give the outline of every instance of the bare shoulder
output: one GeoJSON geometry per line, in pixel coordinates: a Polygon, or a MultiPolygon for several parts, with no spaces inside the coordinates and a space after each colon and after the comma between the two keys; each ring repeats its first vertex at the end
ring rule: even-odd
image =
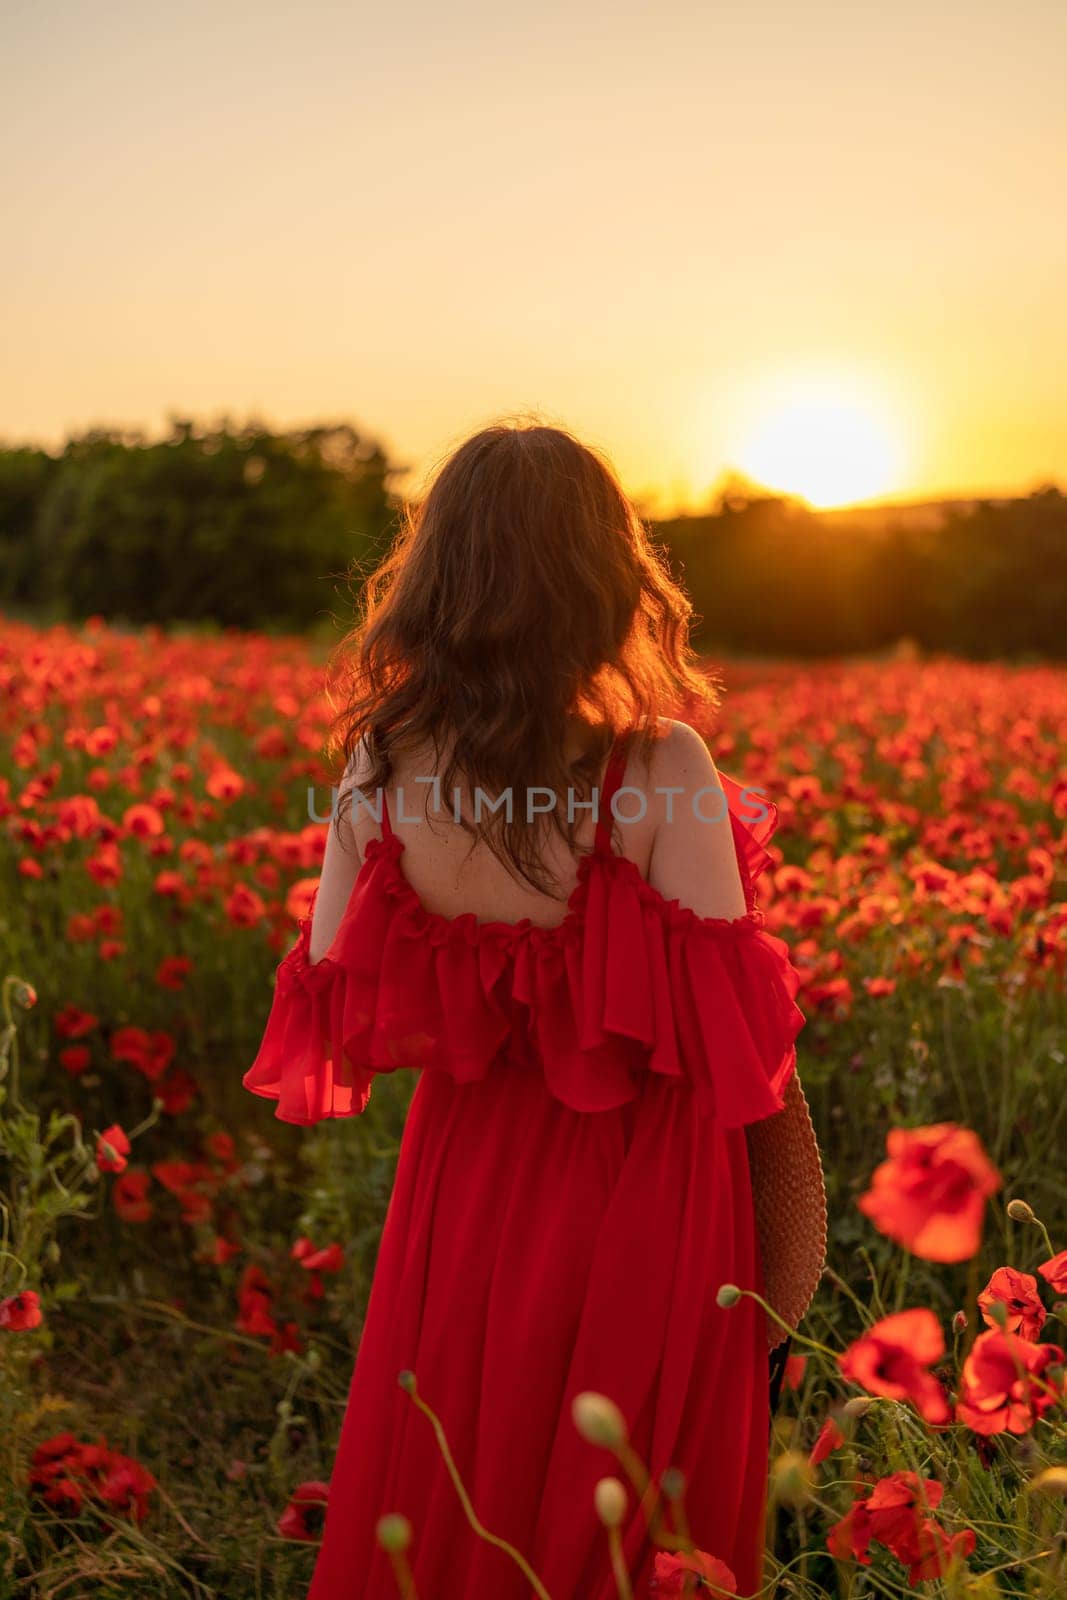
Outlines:
{"type": "Polygon", "coordinates": [[[656,820],[648,882],[669,900],[677,900],[703,917],[732,919],[744,915],[746,906],[726,797],[713,757],[702,735],[686,722],[660,718],[659,734],[647,767],[649,813],[656,820]]]}
{"type": "Polygon", "coordinates": [[[662,787],[675,786],[694,791],[709,784],[721,788],[715,763],[704,737],[692,726],[682,721],[660,717],[658,721],[658,738],[649,761],[649,777],[662,787]]]}

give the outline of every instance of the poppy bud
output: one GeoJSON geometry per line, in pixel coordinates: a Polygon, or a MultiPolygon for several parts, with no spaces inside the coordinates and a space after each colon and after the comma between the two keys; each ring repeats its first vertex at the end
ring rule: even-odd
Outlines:
{"type": "Polygon", "coordinates": [[[407,1550],[411,1542],[412,1528],[408,1519],[401,1514],[388,1514],[380,1517],[376,1525],[376,1537],[381,1548],[390,1554],[400,1554],[407,1550]]]}
{"type": "Polygon", "coordinates": [[[621,1524],[626,1510],[627,1497],[624,1485],[616,1477],[605,1477],[597,1482],[594,1492],[594,1502],[598,1517],[605,1527],[614,1528],[621,1524]]]}
{"type": "Polygon", "coordinates": [[[399,1386],[406,1392],[413,1395],[416,1391],[416,1383],[415,1374],[411,1371],[406,1369],[397,1374],[397,1381],[399,1386]]]}
{"type": "Polygon", "coordinates": [[[965,1331],[968,1326],[968,1319],[965,1311],[961,1309],[954,1314],[952,1325],[954,1334],[960,1334],[965,1331]]]}
{"type": "Polygon", "coordinates": [[[807,1457],[796,1450],[788,1450],[776,1458],[771,1467],[771,1488],[775,1501],[793,1507],[800,1507],[809,1499],[815,1482],[814,1472],[807,1457]]]}
{"type": "Polygon", "coordinates": [[[736,1285],[730,1284],[722,1284],[718,1290],[716,1298],[718,1306],[725,1308],[730,1308],[736,1305],[742,1297],[740,1289],[736,1285]]]}
{"type": "Polygon", "coordinates": [[[1052,1466],[1045,1469],[1027,1483],[1026,1487],[1028,1491],[1048,1494],[1067,1499],[1067,1467],[1059,1466],[1052,1466]]]}
{"type": "Polygon", "coordinates": [[[669,1467],[662,1473],[660,1482],[663,1493],[667,1500],[673,1502],[679,1502],[685,1493],[686,1482],[684,1473],[678,1467],[669,1467]]]}
{"type": "Polygon", "coordinates": [[[859,1419],[866,1415],[875,1402],[870,1397],[858,1396],[848,1400],[842,1408],[842,1414],[851,1419],[859,1419]]]}
{"type": "Polygon", "coordinates": [[[1020,1222],[1031,1222],[1036,1221],[1036,1216],[1029,1204],[1021,1199],[1012,1199],[1007,1206],[1007,1214],[1012,1220],[1020,1222]]]}
{"type": "Polygon", "coordinates": [[[576,1395],[572,1403],[572,1417],[578,1431],[586,1441],[609,1449],[618,1447],[625,1443],[628,1435],[625,1421],[619,1408],[604,1395],[591,1391],[584,1391],[576,1395]]]}

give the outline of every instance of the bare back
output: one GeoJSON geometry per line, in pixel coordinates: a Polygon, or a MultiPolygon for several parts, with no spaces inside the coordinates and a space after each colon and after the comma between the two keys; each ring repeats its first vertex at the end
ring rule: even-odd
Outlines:
{"type": "MultiPolygon", "coordinates": [[[[684,723],[660,719],[660,737],[648,762],[635,750],[629,758],[615,805],[615,847],[664,898],[676,899],[705,916],[732,917],[744,914],[745,902],[724,804],[717,822],[714,794],[722,795],[718,775],[702,738],[684,723]]],[[[555,896],[542,893],[512,874],[483,842],[474,840],[454,818],[456,795],[435,794],[433,752],[399,752],[386,796],[393,830],[403,840],[403,874],[427,909],[450,918],[472,913],[479,921],[529,922],[548,928],[562,923],[577,877],[577,858],[556,831],[546,829],[543,865],[558,887],[555,896]]],[[[331,826],[312,928],[311,955],[315,961],[328,949],[344,912],[368,842],[381,836],[375,797],[365,804],[357,791],[343,822],[341,840],[331,826]]],[[[591,810],[576,810],[578,849],[592,848],[596,822],[591,810]]],[[[575,723],[566,755],[573,764],[587,747],[588,730],[575,723]]],[[[457,796],[461,815],[473,816],[473,797],[463,786],[457,796]]]]}

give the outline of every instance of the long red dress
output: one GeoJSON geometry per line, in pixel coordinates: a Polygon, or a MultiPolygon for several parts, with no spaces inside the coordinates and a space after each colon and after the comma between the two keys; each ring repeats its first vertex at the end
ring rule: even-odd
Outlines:
{"type": "MultiPolygon", "coordinates": [[[[400,1511],[414,1526],[410,1559],[421,1600],[527,1600],[532,1590],[509,1558],[471,1533],[427,1420],[396,1383],[405,1368],[437,1412],[481,1523],[522,1550],[554,1600],[607,1600],[617,1594],[592,1493],[598,1478],[619,1472],[611,1453],[582,1440],[572,1422],[571,1398],[582,1389],[603,1392],[621,1406],[635,1447],[655,1474],[672,1465],[685,1472],[687,1521],[700,1548],[728,1563],[744,1596],[760,1587],[768,1429],[768,1352],[764,1313],[748,1299],[728,1311],[715,1303],[722,1282],[760,1288],[762,1279],[743,1126],[781,1109],[803,1019],[786,944],[766,931],[754,894],[777,813],[723,776],[748,912],[734,920],[707,919],[656,892],[610,843],[610,806],[626,762],[622,739],[608,761],[594,850],[583,856],[564,922],[552,929],[431,913],[405,878],[383,795],[382,837],[370,842],[341,925],[325,958],[309,963],[310,913],[279,969],[273,1007],[246,1087],[278,1101],[276,1116],[297,1124],[360,1113],[376,1073],[418,1067],[333,1471],[323,1539],[307,1600],[395,1600],[397,1584],[374,1535],[379,1515],[400,1511]]],[[[633,1501],[622,1531],[636,1596],[647,1594],[655,1554],[633,1501]]]]}

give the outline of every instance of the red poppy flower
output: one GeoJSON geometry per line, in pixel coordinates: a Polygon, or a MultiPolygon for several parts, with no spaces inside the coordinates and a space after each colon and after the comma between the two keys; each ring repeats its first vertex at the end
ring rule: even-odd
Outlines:
{"type": "Polygon", "coordinates": [[[277,1332],[277,1325],[271,1313],[274,1290],[262,1269],[251,1263],[244,1270],[237,1290],[238,1314],[235,1324],[236,1330],[253,1335],[273,1338],[277,1332]]]}
{"type": "Polygon", "coordinates": [[[238,773],[224,765],[219,765],[208,776],[205,786],[207,793],[216,799],[229,800],[238,797],[245,788],[244,780],[238,773]]]}
{"type": "Polygon", "coordinates": [[[243,883],[238,883],[234,887],[226,902],[225,908],[227,916],[237,926],[246,928],[256,926],[266,916],[266,905],[262,898],[253,890],[243,883]]]}
{"type": "Polygon", "coordinates": [[[944,1487],[935,1479],[922,1479],[911,1471],[900,1471],[880,1480],[866,1499],[855,1501],[846,1516],[829,1530],[827,1541],[829,1552],[838,1560],[870,1565],[869,1545],[874,1541],[887,1547],[909,1570],[909,1580],[913,1585],[925,1579],[945,1575],[956,1561],[971,1553],[976,1543],[973,1531],[966,1528],[951,1538],[929,1513],[941,1503],[944,1487]]]}
{"type": "Polygon", "coordinates": [[[209,1248],[197,1255],[197,1259],[205,1261],[213,1265],[223,1266],[233,1257],[240,1253],[243,1247],[239,1242],[227,1239],[221,1235],[216,1235],[212,1244],[209,1248]]]}
{"type": "Polygon", "coordinates": [[[1038,1271],[1050,1285],[1055,1293],[1067,1295],[1067,1251],[1062,1251],[1038,1267],[1038,1271]]]}
{"type": "Polygon", "coordinates": [[[915,1548],[917,1528],[921,1520],[940,1505],[944,1491],[942,1484],[935,1479],[921,1479],[916,1473],[904,1470],[896,1472],[879,1480],[864,1504],[870,1523],[871,1537],[901,1556],[915,1548]]]}
{"type": "Polygon", "coordinates": [[[221,1130],[208,1135],[204,1142],[205,1148],[212,1157],[219,1162],[229,1171],[237,1166],[235,1140],[230,1133],[221,1130]]]}
{"type": "Polygon", "coordinates": [[[174,1054],[177,1045],[172,1036],[161,1030],[150,1032],[135,1026],[126,1026],[116,1030],[110,1040],[110,1049],[113,1060],[130,1063],[152,1083],[163,1075],[174,1054]]]}
{"type": "Polygon", "coordinates": [[[173,956],[164,958],[157,967],[155,977],[157,985],[162,988],[174,991],[182,990],[184,982],[193,966],[192,959],[185,957],[173,956]]]}
{"type": "Polygon", "coordinates": [[[341,1271],[344,1265],[344,1251],[339,1243],[334,1242],[323,1248],[315,1249],[310,1239],[301,1236],[294,1243],[290,1253],[292,1259],[298,1260],[305,1269],[311,1272],[335,1273],[341,1271]]]}
{"type": "Polygon", "coordinates": [[[845,1435],[832,1417],[828,1417],[823,1424],[809,1457],[809,1461],[812,1466],[817,1466],[845,1443],[845,1435]]]}
{"type": "Polygon", "coordinates": [[[215,1197],[223,1176],[206,1163],[175,1160],[153,1163],[152,1173],[181,1203],[183,1221],[194,1222],[204,1221],[210,1218],[215,1197]]]}
{"type": "Polygon", "coordinates": [[[72,1045],[64,1048],[58,1052],[58,1060],[61,1067],[72,1077],[78,1077],[88,1069],[91,1063],[91,1052],[88,1047],[81,1045],[72,1045]]]}
{"type": "Polygon", "coordinates": [[[127,1157],[131,1148],[129,1138],[119,1124],[112,1124],[99,1135],[96,1144],[96,1165],[101,1172],[121,1173],[128,1165],[127,1157]]]}
{"type": "Polygon", "coordinates": [[[928,1368],[944,1355],[945,1346],[941,1326],[933,1312],[924,1307],[895,1314],[876,1323],[839,1356],[841,1374],[871,1393],[893,1399],[912,1401],[928,1423],[940,1424],[949,1421],[950,1413],[944,1390],[928,1368]]]}
{"type": "Polygon", "coordinates": [[[1003,1307],[1006,1320],[1003,1325],[1010,1332],[1018,1333],[1021,1338],[1036,1342],[1046,1318],[1046,1312],[1038,1293],[1036,1279],[1029,1274],[1018,1272],[1010,1267],[1003,1267],[994,1272],[987,1285],[976,1300],[988,1327],[1001,1327],[992,1313],[993,1307],[999,1305],[1003,1307]]]}
{"type": "Polygon", "coordinates": [[[13,1332],[29,1330],[41,1324],[43,1317],[37,1292],[30,1290],[25,1290],[15,1295],[0,1299],[0,1328],[13,1332]]]}
{"type": "Polygon", "coordinates": [[[901,1558],[909,1566],[908,1579],[913,1587],[922,1581],[932,1580],[946,1576],[957,1563],[967,1558],[975,1549],[976,1537],[972,1529],[963,1529],[950,1537],[942,1526],[930,1517],[917,1524],[914,1549],[901,1558]]]}
{"type": "Polygon", "coordinates": [[[268,1353],[273,1357],[283,1354],[288,1350],[298,1354],[303,1351],[303,1342],[300,1336],[298,1324],[291,1320],[280,1326],[276,1326],[271,1337],[268,1353]]]}
{"type": "Polygon", "coordinates": [[[319,882],[318,878],[302,878],[293,883],[287,892],[284,904],[287,915],[294,921],[300,921],[312,914],[313,905],[319,882]]]}
{"type": "Polygon", "coordinates": [[[294,1490],[284,1511],[278,1519],[277,1530],[285,1538],[312,1541],[318,1537],[329,1495],[329,1484],[319,1481],[308,1481],[298,1485],[294,1490]]]}
{"type": "Polygon", "coordinates": [[[186,883],[181,874],[173,870],[164,870],[158,874],[153,884],[154,892],[161,896],[178,898],[186,891],[186,883]]]}
{"type": "Polygon", "coordinates": [[[731,1569],[722,1561],[698,1549],[690,1553],[658,1552],[655,1557],[654,1572],[650,1587],[654,1594],[668,1596],[697,1592],[715,1597],[735,1597],[737,1588],[737,1581],[731,1569]]]}
{"type": "Polygon", "coordinates": [[[81,1512],[84,1502],[84,1492],[82,1486],[73,1478],[62,1476],[53,1479],[43,1488],[42,1497],[46,1504],[63,1516],[75,1517],[81,1512]]]}
{"type": "Polygon", "coordinates": [[[130,835],[141,838],[157,837],[163,833],[165,825],[164,818],[156,807],[141,802],[126,809],[123,818],[123,825],[130,835]]]}
{"type": "Polygon", "coordinates": [[[94,1030],[99,1022],[97,1017],[72,1005],[66,1005],[55,1015],[54,1024],[57,1033],[63,1038],[73,1040],[83,1037],[94,1030]]]}
{"type": "Polygon", "coordinates": [[[1007,1432],[1022,1434],[1064,1398],[1064,1377],[1050,1371],[1064,1362],[1064,1353],[1057,1345],[1032,1343],[1010,1332],[995,1329],[978,1336],[962,1367],[956,1418],[981,1436],[1007,1432]]]}
{"type": "Polygon", "coordinates": [[[93,1443],[77,1440],[71,1433],[62,1433],[42,1442],[32,1454],[29,1478],[30,1488],[42,1494],[45,1500],[62,1514],[75,1515],[80,1511],[85,1500],[90,1498],[112,1509],[132,1514],[134,1520],[140,1522],[148,1512],[150,1494],[157,1486],[155,1478],[135,1460],[110,1449],[102,1437],[93,1443]]]}
{"type": "Polygon", "coordinates": [[[923,1259],[947,1263],[971,1259],[979,1248],[986,1198],[999,1188],[1002,1180],[973,1132],[950,1122],[910,1130],[892,1129],[887,1137],[888,1160],[875,1170],[870,1188],[860,1199],[858,1205],[880,1231],[923,1259]]]}
{"type": "Polygon", "coordinates": [[[845,1517],[830,1527],[827,1534],[827,1547],[831,1555],[838,1561],[852,1561],[862,1565],[870,1565],[869,1546],[871,1539],[870,1521],[865,1502],[858,1500],[853,1503],[845,1517]]]}
{"type": "Polygon", "coordinates": [[[97,1492],[102,1501],[115,1510],[132,1513],[134,1521],[141,1522],[149,1510],[149,1495],[157,1486],[156,1479],[136,1460],[116,1452],[110,1452],[106,1473],[98,1483],[97,1492]]]}
{"type": "Polygon", "coordinates": [[[173,1067],[166,1076],[155,1083],[155,1091],[162,1103],[162,1110],[169,1115],[177,1115],[189,1108],[201,1088],[196,1078],[183,1067],[173,1067]]]}
{"type": "Polygon", "coordinates": [[[788,1390],[798,1390],[804,1381],[808,1357],[801,1355],[791,1355],[786,1358],[783,1380],[783,1387],[788,1390]]]}
{"type": "Polygon", "coordinates": [[[150,1182],[149,1174],[142,1170],[128,1169],[118,1178],[112,1189],[112,1202],[117,1213],[124,1222],[147,1222],[154,1212],[152,1204],[147,1198],[150,1182]]]}
{"type": "Polygon", "coordinates": [[[85,862],[85,870],[98,886],[109,887],[118,884],[122,877],[122,861],[118,849],[112,844],[104,844],[85,862]]]}

